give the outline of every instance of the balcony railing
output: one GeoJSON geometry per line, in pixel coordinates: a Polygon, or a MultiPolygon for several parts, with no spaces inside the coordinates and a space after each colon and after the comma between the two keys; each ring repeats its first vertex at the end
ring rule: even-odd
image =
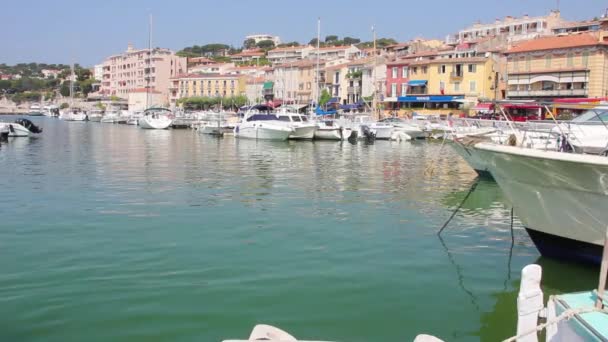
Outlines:
{"type": "Polygon", "coordinates": [[[353,86],[351,87],[347,87],[347,93],[350,94],[360,94],[361,92],[361,87],[357,86],[353,86]]]}
{"type": "Polygon", "coordinates": [[[461,81],[463,78],[463,73],[461,72],[462,73],[451,72],[450,75],[450,80],[453,81],[461,81]]]}
{"type": "Polygon", "coordinates": [[[562,89],[560,90],[524,90],[516,91],[510,90],[506,93],[508,97],[524,97],[547,96],[588,96],[588,89],[562,89]]]}

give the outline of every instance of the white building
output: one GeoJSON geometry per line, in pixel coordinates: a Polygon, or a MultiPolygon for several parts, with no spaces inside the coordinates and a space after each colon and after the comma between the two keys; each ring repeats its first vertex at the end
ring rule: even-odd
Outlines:
{"type": "Polygon", "coordinates": [[[273,64],[278,63],[284,63],[295,62],[307,58],[314,49],[313,47],[309,46],[296,46],[294,47],[276,48],[268,51],[267,55],[267,59],[273,64]]]}
{"type": "Polygon", "coordinates": [[[553,28],[563,24],[565,20],[561,19],[559,11],[551,11],[549,15],[536,17],[529,17],[527,14],[520,18],[509,16],[505,17],[504,20],[497,19],[494,23],[485,24],[477,23],[472,26],[459,31],[456,35],[447,37],[446,44],[452,44],[463,43],[490,36],[499,37],[503,37],[509,41],[517,41],[533,39],[542,36],[551,35],[553,28]]]}
{"type": "Polygon", "coordinates": [[[103,64],[98,64],[93,66],[93,76],[95,80],[100,81],[102,80],[103,76],[103,64]]]}
{"type": "Polygon", "coordinates": [[[320,48],[317,52],[317,48],[312,48],[307,55],[307,58],[314,59],[319,55],[319,59],[327,61],[337,60],[342,59],[352,59],[360,56],[361,50],[352,44],[351,46],[340,46],[326,47],[320,48]]]}
{"type": "Polygon", "coordinates": [[[260,42],[261,41],[269,40],[274,42],[275,46],[280,45],[281,41],[279,36],[274,36],[266,34],[252,34],[254,35],[249,35],[245,37],[246,40],[250,40],[250,39],[254,40],[256,44],[260,42]]]}

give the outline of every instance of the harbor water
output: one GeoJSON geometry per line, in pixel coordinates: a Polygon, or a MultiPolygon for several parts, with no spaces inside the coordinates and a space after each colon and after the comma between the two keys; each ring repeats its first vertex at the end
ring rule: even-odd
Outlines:
{"type": "Polygon", "coordinates": [[[543,285],[548,294],[594,288],[598,270],[541,258],[516,217],[512,224],[510,207],[495,182],[480,179],[446,144],[421,141],[397,143],[379,140],[374,144],[339,142],[269,142],[207,137],[190,130],[146,131],[133,126],[75,122],[38,118],[33,120],[45,129],[39,137],[15,138],[0,147],[0,341],[219,341],[230,338],[246,338],[254,325],[262,322],[282,328],[299,338],[344,341],[411,341],[418,333],[429,333],[448,341],[495,341],[515,335],[516,298],[522,266],[539,262],[543,267],[543,285]],[[436,234],[475,183],[479,183],[440,237],[436,234]]]}

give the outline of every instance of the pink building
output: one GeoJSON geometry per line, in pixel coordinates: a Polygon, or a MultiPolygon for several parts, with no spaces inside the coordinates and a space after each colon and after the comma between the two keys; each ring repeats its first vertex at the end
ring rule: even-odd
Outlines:
{"type": "Polygon", "coordinates": [[[187,72],[187,58],[176,56],[171,50],[159,48],[152,49],[151,56],[149,49],[134,49],[130,43],[127,51],[121,54],[108,57],[103,63],[103,69],[100,92],[106,96],[117,96],[124,99],[128,98],[130,92],[134,90],[148,87],[161,93],[165,103],[169,103],[169,93],[170,79],[175,76],[187,72]]]}
{"type": "Polygon", "coordinates": [[[387,63],[386,76],[386,97],[390,99],[394,99],[396,102],[396,98],[400,96],[405,96],[407,92],[408,80],[408,69],[409,61],[398,60],[391,62],[387,63]]]}

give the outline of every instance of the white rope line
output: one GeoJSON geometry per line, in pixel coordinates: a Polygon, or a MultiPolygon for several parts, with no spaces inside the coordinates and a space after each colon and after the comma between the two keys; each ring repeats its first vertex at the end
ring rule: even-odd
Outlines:
{"type": "Polygon", "coordinates": [[[558,323],[566,318],[568,320],[577,315],[594,312],[600,312],[608,314],[608,309],[600,309],[593,307],[584,307],[577,309],[569,309],[565,311],[557,317],[544,323],[539,325],[535,328],[502,341],[505,342],[513,342],[519,339],[534,333],[540,332],[548,326],[558,323]]]}

